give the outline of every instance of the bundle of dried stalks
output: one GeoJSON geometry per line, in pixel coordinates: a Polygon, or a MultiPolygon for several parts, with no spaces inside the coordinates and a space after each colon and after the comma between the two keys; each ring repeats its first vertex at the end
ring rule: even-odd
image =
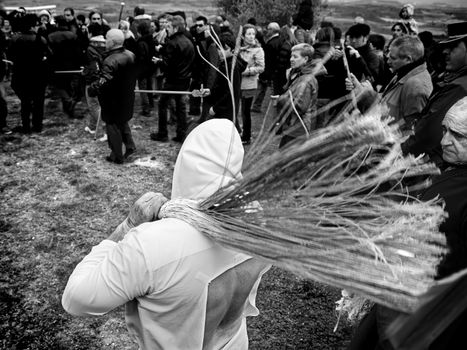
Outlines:
{"type": "MultiPolygon", "coordinates": [[[[355,102],[349,105],[328,127],[317,130],[279,150],[270,153],[271,145],[277,143],[278,133],[288,115],[294,112],[292,96],[290,105],[276,115],[271,110],[271,101],[259,134],[246,157],[244,164],[243,179],[237,183],[229,184],[201,203],[178,199],[167,202],[161,209],[159,216],[178,218],[189,223],[221,244],[262,259],[307,278],[356,293],[373,301],[401,311],[414,310],[420,295],[427,291],[433,280],[437,263],[445,248],[445,237],[437,231],[444,216],[443,208],[435,202],[421,202],[409,196],[407,188],[401,184],[404,178],[437,173],[437,168],[417,158],[403,158],[399,149],[400,135],[383,117],[379,107],[364,116],[348,113],[355,102]]],[[[232,86],[228,72],[220,72],[228,81],[232,92],[232,86]]],[[[214,35],[213,40],[220,46],[219,38],[214,35]]],[[[306,127],[305,123],[296,127],[306,127]]]]}
{"type": "Polygon", "coordinates": [[[442,208],[433,202],[421,202],[409,197],[400,183],[406,177],[437,173],[437,168],[413,157],[403,158],[396,146],[380,146],[398,143],[398,133],[377,115],[367,115],[319,130],[283,149],[279,150],[264,158],[255,157],[255,163],[249,162],[242,180],[222,189],[200,204],[181,199],[169,201],[161,210],[160,216],[180,218],[224,245],[271,262],[304,277],[363,295],[375,302],[403,311],[413,310],[419,297],[431,284],[439,257],[444,252],[445,238],[437,229],[444,215],[442,208]],[[251,202],[259,201],[262,208],[252,207],[251,202]]]}

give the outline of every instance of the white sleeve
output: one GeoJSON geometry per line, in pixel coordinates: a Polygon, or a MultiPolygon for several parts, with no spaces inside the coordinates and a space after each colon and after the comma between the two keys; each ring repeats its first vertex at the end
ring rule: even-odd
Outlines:
{"type": "Polygon", "coordinates": [[[137,237],[135,228],[128,233],[124,239],[118,243],[108,240],[104,240],[98,245],[93,247],[91,251],[75,268],[68,281],[62,297],[62,305],[67,312],[75,316],[101,315],[139,296],[146,295],[152,284],[152,275],[148,270],[146,260],[137,237]]]}

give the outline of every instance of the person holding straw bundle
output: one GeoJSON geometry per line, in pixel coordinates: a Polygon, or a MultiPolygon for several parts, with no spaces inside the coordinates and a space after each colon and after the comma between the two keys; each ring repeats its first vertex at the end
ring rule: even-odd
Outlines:
{"type": "MultiPolygon", "coordinates": [[[[157,218],[161,206],[166,200],[161,194],[147,193],[135,203],[130,215],[109,238],[96,245],[75,269],[69,279],[62,298],[63,307],[71,314],[80,316],[101,315],[125,303],[127,327],[136,338],[141,349],[248,349],[246,317],[258,315],[258,310],[255,306],[256,292],[262,276],[270,266],[244,254],[223,247],[184,221],[170,218],[149,222],[157,218]]],[[[240,179],[244,153],[240,137],[231,121],[224,119],[212,119],[201,124],[190,133],[182,146],[175,166],[172,189],[172,199],[183,198],[201,202],[222,187],[240,179]]]]}

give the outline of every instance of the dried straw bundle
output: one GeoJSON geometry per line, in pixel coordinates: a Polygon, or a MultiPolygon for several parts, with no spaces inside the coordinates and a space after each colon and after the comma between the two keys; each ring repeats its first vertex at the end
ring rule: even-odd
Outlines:
{"type": "Polygon", "coordinates": [[[443,209],[434,202],[424,203],[409,197],[400,182],[405,177],[437,173],[437,168],[413,157],[403,158],[396,146],[382,146],[399,142],[399,134],[376,114],[353,118],[317,131],[285,148],[265,157],[258,151],[252,153],[245,170],[243,180],[225,187],[201,203],[184,200],[171,200],[162,207],[159,217],[173,217],[186,221],[221,244],[263,259],[306,278],[351,291],[366,297],[375,302],[403,311],[412,311],[417,303],[417,298],[430,287],[440,255],[444,252],[445,238],[437,229],[444,215],[443,209]],[[251,204],[260,201],[262,207],[251,204]]]}

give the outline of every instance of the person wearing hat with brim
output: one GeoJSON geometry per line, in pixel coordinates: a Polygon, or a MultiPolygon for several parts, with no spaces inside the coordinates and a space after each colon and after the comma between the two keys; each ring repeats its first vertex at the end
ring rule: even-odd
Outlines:
{"type": "Polygon", "coordinates": [[[447,26],[448,34],[448,38],[439,43],[443,49],[443,52],[446,58],[446,72],[444,80],[435,85],[432,93],[425,107],[422,111],[415,125],[414,132],[401,146],[402,150],[405,155],[409,153],[417,156],[423,153],[439,166],[443,168],[443,162],[440,142],[442,138],[442,127],[441,122],[446,113],[453,104],[463,97],[467,96],[467,22],[452,23],[447,26]]]}

